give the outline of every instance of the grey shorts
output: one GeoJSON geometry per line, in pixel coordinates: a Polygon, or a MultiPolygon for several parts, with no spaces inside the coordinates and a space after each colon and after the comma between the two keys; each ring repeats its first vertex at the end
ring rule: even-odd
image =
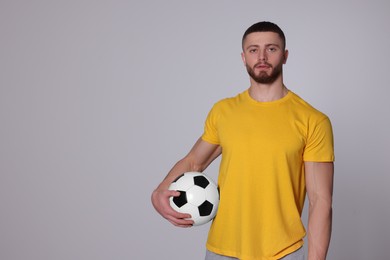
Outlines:
{"type": "MultiPolygon", "coordinates": [[[[304,250],[302,246],[301,248],[290,254],[280,259],[281,260],[304,260],[304,250]]],[[[238,260],[238,258],[230,257],[216,254],[208,250],[207,249],[205,260],[238,260]]]]}

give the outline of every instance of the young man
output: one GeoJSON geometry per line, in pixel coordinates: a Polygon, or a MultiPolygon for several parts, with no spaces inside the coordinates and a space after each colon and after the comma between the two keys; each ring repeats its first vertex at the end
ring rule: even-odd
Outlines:
{"type": "Polygon", "coordinates": [[[235,97],[224,99],[215,104],[208,116],[205,125],[205,131],[187,155],[175,165],[158,187],[152,192],[152,202],[156,210],[175,226],[190,227],[192,222],[186,219],[189,215],[176,212],[169,206],[169,196],[179,196],[178,192],[168,190],[169,184],[177,177],[187,171],[203,171],[217,157],[222,154],[218,183],[220,190],[220,202],[217,215],[211,226],[207,243],[206,259],[240,259],[244,260],[261,259],[303,259],[302,247],[303,239],[306,234],[301,218],[306,192],[309,200],[308,243],[308,260],[325,259],[331,236],[333,175],[333,162],[334,158],[332,128],[328,117],[311,106],[283,85],[283,65],[287,62],[288,52],[285,48],[285,37],[283,31],[275,24],[268,22],[260,22],[249,27],[243,36],[242,45],[242,59],[250,77],[250,88],[235,97]]]}

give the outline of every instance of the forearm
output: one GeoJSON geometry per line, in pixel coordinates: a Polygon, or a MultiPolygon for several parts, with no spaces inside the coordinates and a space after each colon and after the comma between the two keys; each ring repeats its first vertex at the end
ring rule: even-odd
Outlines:
{"type": "Polygon", "coordinates": [[[325,260],[329,246],[330,242],[332,226],[332,205],[328,202],[323,201],[321,202],[317,202],[309,206],[308,232],[308,260],[325,260]]]}
{"type": "Polygon", "coordinates": [[[305,170],[306,186],[309,203],[308,234],[308,260],[325,260],[330,242],[332,225],[333,178],[334,172],[334,167],[332,162],[326,162],[322,163],[314,162],[305,162],[305,170]]]}

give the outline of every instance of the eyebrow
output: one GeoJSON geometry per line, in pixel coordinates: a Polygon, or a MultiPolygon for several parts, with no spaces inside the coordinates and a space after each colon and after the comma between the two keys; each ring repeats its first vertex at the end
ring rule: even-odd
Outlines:
{"type": "MultiPolygon", "coordinates": [[[[265,47],[275,46],[276,47],[281,48],[280,45],[279,45],[275,43],[268,43],[270,44],[266,44],[265,47]]],[[[253,44],[249,45],[249,46],[245,48],[247,50],[254,47],[258,48],[261,46],[256,44],[253,44]]]]}

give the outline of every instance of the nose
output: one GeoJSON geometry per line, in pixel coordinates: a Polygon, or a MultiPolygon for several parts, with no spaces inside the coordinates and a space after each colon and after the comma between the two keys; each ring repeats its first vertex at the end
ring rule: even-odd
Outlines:
{"type": "Polygon", "coordinates": [[[265,50],[259,50],[258,55],[258,60],[261,61],[266,61],[267,59],[267,55],[265,50]]]}

